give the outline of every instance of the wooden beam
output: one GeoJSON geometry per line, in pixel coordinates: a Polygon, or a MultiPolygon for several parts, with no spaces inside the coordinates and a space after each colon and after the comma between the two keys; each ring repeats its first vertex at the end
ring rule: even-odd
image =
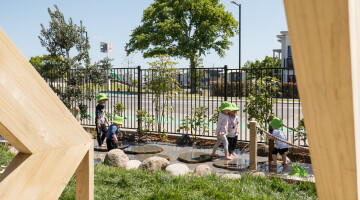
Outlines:
{"type": "Polygon", "coordinates": [[[250,124],[250,164],[249,169],[252,170],[257,170],[257,127],[257,122],[255,121],[251,121],[250,124]]]}
{"type": "Polygon", "coordinates": [[[93,144],[92,140],[52,90],[1,29],[0,30],[0,124],[0,132],[19,152],[7,168],[0,178],[0,199],[58,199],[77,168],[79,179],[77,186],[79,194],[77,194],[78,199],[93,199],[93,144]]]}
{"type": "Polygon", "coordinates": [[[359,2],[355,0],[284,0],[294,64],[308,137],[313,167],[319,199],[359,199],[358,183],[359,169],[359,151],[357,154],[355,143],[359,146],[359,105],[360,101],[359,94],[359,84],[355,79],[359,79],[359,39],[360,35],[359,26],[359,2]],[[357,14],[349,15],[349,9],[357,14]],[[348,6],[357,3],[357,7],[348,6]],[[352,43],[355,39],[356,43],[352,43]]]}
{"type": "Polygon", "coordinates": [[[88,199],[94,199],[94,156],[93,145],[92,145],[81,162],[76,171],[76,198],[77,200],[88,199]]]}

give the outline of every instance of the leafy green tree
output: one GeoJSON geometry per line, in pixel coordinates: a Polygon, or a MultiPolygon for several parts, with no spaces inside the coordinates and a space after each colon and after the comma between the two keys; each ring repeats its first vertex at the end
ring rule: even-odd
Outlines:
{"type": "MultiPolygon", "coordinates": [[[[80,102],[85,99],[93,99],[95,96],[93,89],[89,87],[84,89],[83,82],[92,82],[94,85],[105,84],[105,71],[111,68],[111,59],[106,58],[91,65],[88,51],[90,47],[88,39],[86,36],[86,29],[80,20],[80,25],[74,24],[71,18],[67,21],[65,20],[64,16],[55,4],[55,12],[48,8],[48,12],[50,16],[49,27],[47,28],[41,23],[41,31],[39,37],[42,46],[46,48],[49,54],[42,57],[33,57],[29,60],[40,73],[45,78],[53,77],[65,79],[65,83],[57,86],[50,84],[59,97],[71,111],[76,102],[80,102]]],[[[88,106],[79,103],[80,115],[86,117],[88,116],[86,112],[88,106]]]]}
{"type": "Polygon", "coordinates": [[[125,49],[128,54],[138,51],[142,52],[144,57],[152,57],[156,55],[162,55],[166,54],[173,57],[179,57],[189,59],[193,79],[192,82],[192,92],[195,92],[196,81],[195,80],[195,60],[197,56],[200,57],[207,54],[213,49],[221,58],[232,44],[228,38],[233,37],[237,31],[238,23],[233,17],[231,12],[226,12],[223,4],[218,0],[155,0],[148,8],[143,11],[142,24],[134,29],[131,35],[130,41],[126,45],[125,49]]]}
{"type": "Polygon", "coordinates": [[[43,56],[39,56],[31,57],[29,61],[43,78],[51,82],[57,79],[61,78],[61,74],[59,72],[60,69],[54,68],[56,67],[56,63],[60,62],[61,58],[61,57],[57,56],[59,57],[44,55],[43,56]]]}
{"type": "Polygon", "coordinates": [[[163,139],[166,139],[166,134],[161,122],[164,122],[165,118],[169,118],[169,116],[173,111],[171,98],[172,99],[174,94],[180,91],[179,86],[177,79],[177,75],[181,72],[176,68],[174,67],[176,63],[170,60],[167,55],[157,55],[157,60],[148,64],[150,65],[149,72],[144,76],[147,81],[148,89],[151,90],[154,95],[152,101],[155,107],[155,116],[158,132],[163,139]]]}
{"type": "Polygon", "coordinates": [[[273,69],[276,68],[280,68],[281,66],[281,59],[277,58],[276,56],[274,60],[272,57],[267,56],[263,59],[265,60],[260,61],[256,59],[255,61],[247,61],[244,65],[242,69],[249,69],[247,72],[247,78],[248,80],[259,79],[266,76],[275,77],[280,80],[281,76],[281,70],[279,69],[273,69]]]}

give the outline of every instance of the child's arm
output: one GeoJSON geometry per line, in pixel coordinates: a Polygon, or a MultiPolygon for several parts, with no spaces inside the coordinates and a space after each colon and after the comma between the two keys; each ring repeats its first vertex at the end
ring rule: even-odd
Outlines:
{"type": "Polygon", "coordinates": [[[118,143],[118,140],[115,134],[112,134],[112,136],[114,139],[115,143],[118,143]]]}

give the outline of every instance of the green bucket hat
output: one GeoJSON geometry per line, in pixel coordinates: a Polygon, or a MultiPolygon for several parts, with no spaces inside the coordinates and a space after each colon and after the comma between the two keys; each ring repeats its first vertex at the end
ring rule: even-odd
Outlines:
{"type": "Polygon", "coordinates": [[[115,115],[113,121],[112,119],[112,123],[119,124],[123,124],[123,117],[122,117],[115,115]]]}
{"type": "Polygon", "coordinates": [[[304,177],[308,176],[308,173],[298,164],[292,164],[292,167],[290,173],[289,171],[289,175],[294,176],[300,177],[304,177]]]}
{"type": "Polygon", "coordinates": [[[280,129],[282,126],[282,119],[278,118],[279,117],[274,117],[269,123],[269,125],[276,129],[280,129]]]}
{"type": "Polygon", "coordinates": [[[108,100],[108,97],[104,94],[101,93],[97,95],[97,102],[101,101],[102,100],[108,100]]]}
{"type": "Polygon", "coordinates": [[[239,111],[239,108],[235,105],[237,104],[231,103],[231,107],[230,111],[239,111]]]}
{"type": "Polygon", "coordinates": [[[231,110],[231,106],[232,107],[230,102],[225,101],[223,102],[222,102],[220,107],[220,111],[227,110],[231,110]]]}

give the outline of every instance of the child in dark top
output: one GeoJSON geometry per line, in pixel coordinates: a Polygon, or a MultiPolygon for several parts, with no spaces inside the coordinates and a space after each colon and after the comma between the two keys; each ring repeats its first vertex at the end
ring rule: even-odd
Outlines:
{"type": "Polygon", "coordinates": [[[106,122],[108,126],[109,124],[107,117],[106,119],[105,112],[105,103],[108,99],[106,95],[104,94],[98,94],[97,96],[97,100],[98,104],[96,107],[96,116],[95,121],[96,125],[97,137],[98,145],[104,147],[106,146],[103,143],[107,133],[107,129],[105,123],[106,122]]]}
{"type": "Polygon", "coordinates": [[[119,116],[115,116],[114,119],[108,129],[107,137],[106,142],[108,151],[118,148],[118,133],[119,129],[123,123],[123,118],[119,116]]]}

